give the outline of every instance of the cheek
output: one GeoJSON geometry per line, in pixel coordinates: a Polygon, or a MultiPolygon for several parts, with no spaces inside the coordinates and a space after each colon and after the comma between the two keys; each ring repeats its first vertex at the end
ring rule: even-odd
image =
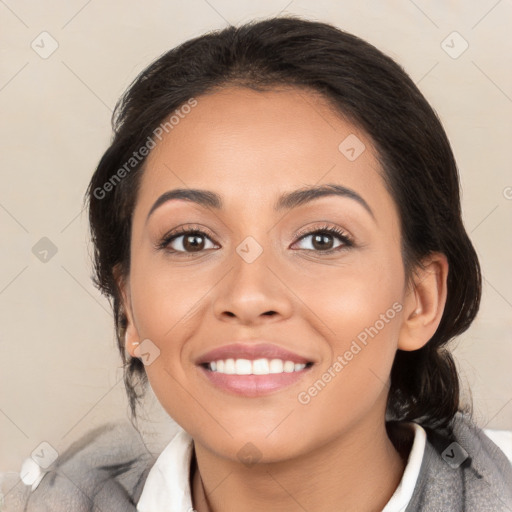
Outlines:
{"type": "Polygon", "coordinates": [[[156,346],[155,351],[158,355],[151,364],[145,367],[150,384],[160,402],[173,418],[179,418],[182,411],[178,404],[185,402],[191,398],[184,390],[183,386],[186,381],[193,366],[188,353],[188,340],[194,337],[210,308],[208,298],[216,276],[209,277],[206,273],[193,272],[185,267],[170,269],[168,264],[144,264],[140,259],[137,266],[133,265],[134,273],[130,276],[132,295],[132,304],[137,330],[141,340],[148,339],[156,346]]]}
{"type": "MultiPolygon", "coordinates": [[[[396,352],[401,320],[402,307],[399,294],[394,294],[386,290],[373,291],[369,288],[362,287],[358,289],[341,293],[336,301],[324,299],[318,306],[322,314],[322,318],[332,331],[325,335],[328,355],[321,363],[315,378],[306,384],[297,398],[301,408],[299,412],[304,429],[329,435],[358,421],[375,409],[385,406],[391,369],[396,352]],[[326,411],[329,419],[326,426],[326,411]]],[[[326,330],[324,325],[322,332],[326,330]]]]}
{"type": "MultiPolygon", "coordinates": [[[[334,273],[332,268],[325,267],[316,272],[314,276],[300,277],[294,285],[294,291],[317,318],[315,322],[312,315],[308,321],[317,325],[326,339],[333,340],[330,346],[338,351],[344,351],[347,340],[353,339],[378,322],[378,327],[382,328],[381,315],[385,316],[384,320],[395,319],[397,307],[392,305],[402,300],[403,283],[401,258],[399,254],[388,254],[384,257],[382,251],[371,250],[357,255],[345,266],[340,266],[334,273]]],[[[381,330],[391,331],[388,327],[391,323],[385,322],[386,328],[381,330]]],[[[397,323],[395,320],[393,327],[394,330],[397,323]]]]}
{"type": "Polygon", "coordinates": [[[403,278],[400,254],[390,255],[386,260],[375,253],[375,258],[361,258],[360,262],[340,270],[336,278],[319,275],[313,287],[305,282],[298,292],[308,307],[302,311],[309,324],[316,326],[325,342],[325,348],[321,371],[329,383],[325,389],[330,388],[327,393],[321,392],[322,398],[316,402],[319,407],[328,407],[330,403],[348,403],[357,396],[362,402],[373,402],[386,386],[397,347],[401,323],[403,278]]]}
{"type": "Polygon", "coordinates": [[[363,287],[338,293],[336,297],[332,296],[329,301],[326,296],[316,302],[316,306],[321,313],[321,324],[317,322],[326,342],[326,352],[330,353],[322,363],[325,371],[338,360],[343,366],[343,375],[350,380],[350,386],[373,380],[372,374],[384,382],[387,380],[397,347],[402,307],[399,294],[394,294],[385,289],[377,290],[363,287]]]}
{"type": "Polygon", "coordinates": [[[184,266],[170,266],[164,259],[157,261],[155,257],[139,261],[132,267],[136,270],[131,277],[132,301],[135,319],[140,336],[150,338],[165,349],[167,344],[184,336],[183,331],[204,305],[205,300],[211,287],[209,277],[184,266]]]}

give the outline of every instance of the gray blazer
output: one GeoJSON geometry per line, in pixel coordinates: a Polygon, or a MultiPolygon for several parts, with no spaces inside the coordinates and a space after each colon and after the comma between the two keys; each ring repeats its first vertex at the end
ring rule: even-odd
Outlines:
{"type": "MultiPolygon", "coordinates": [[[[90,432],[72,445],[55,461],[34,491],[22,483],[19,477],[3,482],[4,504],[1,512],[136,512],[136,507],[149,471],[156,459],[146,448],[140,435],[128,421],[106,424],[90,432]]],[[[404,512],[512,512],[512,465],[503,452],[466,416],[458,412],[454,419],[452,431],[433,430],[426,428],[427,440],[423,459],[418,479],[411,501],[404,512]]]]}

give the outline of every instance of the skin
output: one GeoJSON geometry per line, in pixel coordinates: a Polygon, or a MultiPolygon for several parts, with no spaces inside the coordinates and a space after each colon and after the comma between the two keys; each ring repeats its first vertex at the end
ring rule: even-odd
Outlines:
{"type": "Polygon", "coordinates": [[[324,99],[313,92],[291,88],[258,92],[236,86],[196,98],[199,104],[169,132],[148,156],[133,216],[130,273],[119,281],[127,316],[126,349],[135,358],[136,343],[149,339],[161,352],[146,369],[151,386],[166,412],[193,437],[197,464],[191,475],[194,508],[199,512],[247,510],[286,511],[381,511],[402,479],[408,453],[399,454],[385,430],[385,413],[391,368],[396,350],[417,350],[427,343],[438,327],[446,300],[447,257],[434,253],[407,283],[400,251],[400,224],[395,202],[386,189],[370,138],[329,108],[324,99]],[[200,354],[237,339],[265,339],[316,362],[307,376],[285,389],[263,397],[240,397],[217,389],[203,376],[194,362],[200,354]],[[403,307],[308,404],[300,404],[296,396],[318,380],[365,328],[371,326],[397,302],[403,307]],[[375,219],[357,202],[347,197],[326,196],[288,211],[273,212],[273,203],[281,193],[324,183],[340,184],[357,192],[372,209],[375,219]],[[157,208],[146,222],[149,210],[160,195],[173,188],[202,188],[221,194],[225,206],[220,211],[183,200],[172,200],[157,208]],[[301,228],[313,232],[327,224],[341,229],[352,237],[355,246],[327,255],[322,251],[344,244],[331,234],[323,246],[314,245],[312,235],[301,240],[295,235],[301,228]],[[191,224],[207,233],[197,241],[203,249],[195,253],[181,236],[166,249],[154,249],[161,238],[177,227],[191,224]],[[350,134],[355,134],[367,147],[355,161],[349,161],[337,147],[350,134]],[[249,264],[235,250],[248,235],[255,239],[264,252],[249,264]],[[246,466],[237,454],[248,441],[258,449],[258,463],[246,466]]]}

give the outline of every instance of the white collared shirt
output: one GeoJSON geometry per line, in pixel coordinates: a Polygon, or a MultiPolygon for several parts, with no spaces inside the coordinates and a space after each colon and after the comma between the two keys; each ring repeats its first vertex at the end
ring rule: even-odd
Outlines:
{"type": "MultiPolygon", "coordinates": [[[[189,480],[193,449],[193,441],[187,432],[178,427],[178,432],[162,452],[148,473],[137,507],[138,512],[193,512],[191,492],[189,480]]],[[[392,497],[381,512],[404,512],[410,501],[419,478],[426,445],[426,431],[416,423],[403,423],[414,430],[414,440],[402,478],[392,497]]],[[[23,462],[21,471],[19,475],[22,481],[34,491],[38,486],[47,470],[43,470],[31,457],[23,462]]],[[[502,430],[483,429],[484,434],[501,450],[512,464],[512,431],[502,430]]],[[[6,479],[6,474],[0,473],[0,509],[3,496],[2,482],[6,479]]]]}
{"type": "MultiPolygon", "coordinates": [[[[194,512],[189,479],[190,469],[193,447],[193,440],[187,432],[181,429],[162,452],[149,472],[137,506],[138,512],[160,512],[164,511],[181,512],[194,512]]],[[[405,424],[414,430],[414,439],[405,470],[399,485],[384,508],[381,512],[403,512],[411,499],[419,474],[426,443],[426,432],[420,425],[411,422],[405,424]]]]}

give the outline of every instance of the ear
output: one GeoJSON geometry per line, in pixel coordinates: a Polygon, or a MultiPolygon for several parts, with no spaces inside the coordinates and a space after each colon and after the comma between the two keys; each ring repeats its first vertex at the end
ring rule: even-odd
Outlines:
{"type": "Polygon", "coordinates": [[[127,319],[127,326],[125,332],[125,350],[129,353],[131,357],[137,358],[134,352],[139,344],[140,340],[139,334],[135,324],[131,300],[131,294],[129,276],[123,277],[118,266],[116,265],[114,272],[116,282],[121,295],[121,305],[127,319]]]}
{"type": "Polygon", "coordinates": [[[420,349],[431,339],[438,327],[442,317],[446,302],[447,294],[447,279],[449,268],[446,256],[438,252],[432,253],[422,261],[424,267],[417,266],[409,283],[404,302],[404,318],[399,335],[398,348],[402,350],[409,351],[420,349]]]}

